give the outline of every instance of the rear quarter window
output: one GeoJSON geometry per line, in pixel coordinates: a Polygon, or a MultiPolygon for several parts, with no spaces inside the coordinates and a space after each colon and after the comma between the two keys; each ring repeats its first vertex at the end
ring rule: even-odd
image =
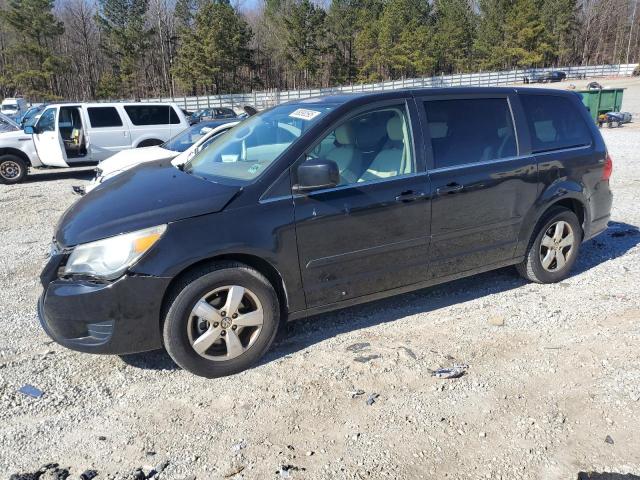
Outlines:
{"type": "Polygon", "coordinates": [[[593,142],[590,130],[575,104],[568,99],[560,96],[520,94],[520,98],[523,106],[530,132],[533,153],[537,153],[589,145],[593,142]]]}
{"type": "Polygon", "coordinates": [[[173,124],[179,124],[180,120],[177,114],[171,106],[165,105],[131,105],[127,106],[123,106],[133,125],[138,126],[162,125],[173,124]]]}
{"type": "Polygon", "coordinates": [[[122,126],[122,121],[115,107],[88,107],[87,110],[91,126],[94,128],[117,127],[122,126]]]}

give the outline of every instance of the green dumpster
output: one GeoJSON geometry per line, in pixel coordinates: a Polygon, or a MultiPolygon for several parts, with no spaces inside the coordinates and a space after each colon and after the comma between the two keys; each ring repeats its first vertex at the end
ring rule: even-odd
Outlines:
{"type": "Polygon", "coordinates": [[[621,111],[622,101],[624,88],[611,88],[609,89],[594,89],[577,91],[581,96],[584,104],[590,112],[593,119],[596,124],[599,115],[604,113],[621,111]]]}

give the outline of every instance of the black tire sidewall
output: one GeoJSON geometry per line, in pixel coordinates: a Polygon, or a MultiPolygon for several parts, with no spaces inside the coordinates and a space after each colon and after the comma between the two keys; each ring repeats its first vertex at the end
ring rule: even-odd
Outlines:
{"type": "Polygon", "coordinates": [[[568,277],[578,257],[583,233],[577,216],[571,210],[561,209],[550,213],[540,225],[541,225],[537,232],[536,237],[527,256],[534,274],[539,281],[543,283],[556,283],[568,277]],[[574,233],[574,237],[573,252],[570,258],[562,269],[556,272],[550,272],[544,269],[539,255],[540,247],[544,234],[553,223],[561,220],[569,223],[574,233]]]}
{"type": "Polygon", "coordinates": [[[23,159],[17,156],[8,154],[10,155],[3,155],[0,159],[0,166],[6,161],[10,161],[15,163],[19,165],[21,172],[19,176],[12,179],[6,179],[0,175],[0,183],[10,185],[20,183],[26,177],[27,173],[27,166],[23,159]]]}
{"type": "Polygon", "coordinates": [[[280,315],[277,295],[266,279],[250,268],[224,268],[205,273],[186,285],[176,297],[166,315],[163,330],[165,347],[172,358],[179,366],[197,375],[209,378],[230,375],[245,370],[261,358],[273,342],[278,329],[280,315]],[[209,292],[220,286],[239,285],[249,289],[258,297],[264,311],[263,327],[258,338],[249,350],[235,359],[224,361],[212,361],[202,357],[193,350],[188,337],[187,326],[189,315],[196,302],[209,292]]]}

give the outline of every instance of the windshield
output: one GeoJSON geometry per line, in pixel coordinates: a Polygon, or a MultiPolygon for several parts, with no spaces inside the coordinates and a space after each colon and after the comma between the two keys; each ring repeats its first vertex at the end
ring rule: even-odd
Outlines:
{"type": "Polygon", "coordinates": [[[37,115],[42,112],[42,111],[46,105],[42,105],[44,106],[31,107],[25,114],[22,118],[21,123],[23,127],[28,126],[33,126],[38,119],[37,115]]]}
{"type": "Polygon", "coordinates": [[[327,105],[297,105],[285,104],[269,109],[249,118],[228,133],[219,137],[206,148],[197,154],[185,167],[185,171],[209,180],[230,179],[242,184],[247,183],[257,177],[282,153],[308,129],[334,107],[327,105]]]}
{"type": "Polygon", "coordinates": [[[161,147],[172,151],[183,152],[186,150],[199,140],[205,135],[212,131],[215,127],[204,124],[198,124],[181,132],[161,145],[161,147]]]}
{"type": "Polygon", "coordinates": [[[5,104],[3,105],[2,106],[2,113],[8,114],[12,114],[17,112],[18,110],[18,105],[16,104],[5,104]]]}

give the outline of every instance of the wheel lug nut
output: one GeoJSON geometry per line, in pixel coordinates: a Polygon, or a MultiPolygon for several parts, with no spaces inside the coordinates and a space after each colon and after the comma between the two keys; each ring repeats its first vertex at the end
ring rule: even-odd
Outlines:
{"type": "Polygon", "coordinates": [[[237,329],[237,325],[233,325],[232,328],[232,330],[236,330],[237,329]]]}
{"type": "Polygon", "coordinates": [[[222,317],[226,316],[226,312],[225,311],[221,311],[221,316],[224,316],[222,317]]]}
{"type": "Polygon", "coordinates": [[[232,319],[233,317],[234,319],[238,317],[238,315],[239,314],[235,313],[232,315],[232,319]]]}
{"type": "Polygon", "coordinates": [[[221,336],[225,336],[226,335],[226,331],[224,330],[221,331],[221,336]]]}
{"type": "Polygon", "coordinates": [[[218,322],[214,322],[213,326],[215,327],[213,328],[217,328],[219,324],[218,322]]]}

